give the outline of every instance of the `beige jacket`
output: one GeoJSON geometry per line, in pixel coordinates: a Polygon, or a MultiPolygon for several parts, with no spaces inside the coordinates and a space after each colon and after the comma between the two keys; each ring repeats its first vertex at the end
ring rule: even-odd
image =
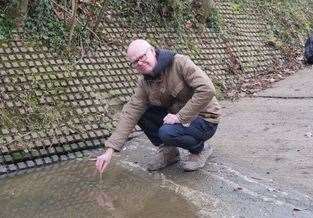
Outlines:
{"type": "Polygon", "coordinates": [[[124,143],[144,112],[148,105],[153,105],[168,107],[168,112],[177,115],[182,124],[188,124],[199,115],[209,122],[219,123],[220,113],[220,106],[215,96],[215,89],[213,84],[209,77],[197,66],[193,63],[189,57],[180,54],[176,54],[173,61],[172,65],[166,69],[159,79],[148,83],[143,77],[139,79],[136,89],[130,100],[123,108],[116,129],[105,143],[106,147],[110,147],[119,152],[122,148],[124,143]]]}

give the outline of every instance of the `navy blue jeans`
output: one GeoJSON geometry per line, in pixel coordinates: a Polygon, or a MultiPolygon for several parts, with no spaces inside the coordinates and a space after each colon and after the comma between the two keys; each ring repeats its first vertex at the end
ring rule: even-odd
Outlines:
{"type": "Polygon", "coordinates": [[[156,106],[150,106],[145,112],[142,116],[138,122],[138,124],[147,136],[152,143],[156,146],[158,146],[163,143],[166,146],[173,146],[180,147],[187,150],[191,153],[196,154],[200,153],[204,147],[204,142],[210,138],[215,134],[217,127],[217,123],[211,123],[207,121],[200,117],[198,117],[191,122],[190,126],[186,127],[181,124],[163,124],[163,118],[168,114],[167,109],[162,107],[156,106]]]}

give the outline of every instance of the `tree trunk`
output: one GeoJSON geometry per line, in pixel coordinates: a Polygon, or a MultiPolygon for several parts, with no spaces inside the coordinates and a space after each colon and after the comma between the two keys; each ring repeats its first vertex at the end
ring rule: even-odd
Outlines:
{"type": "Polygon", "coordinates": [[[27,16],[29,0],[20,0],[19,2],[18,9],[17,26],[18,27],[24,27],[26,18],[27,16]]]}

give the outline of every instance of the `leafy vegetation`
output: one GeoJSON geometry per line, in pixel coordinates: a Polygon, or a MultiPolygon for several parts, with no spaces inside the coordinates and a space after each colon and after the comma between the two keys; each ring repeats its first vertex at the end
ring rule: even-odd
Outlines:
{"type": "Polygon", "coordinates": [[[0,7],[2,8],[0,11],[0,41],[2,41],[10,37],[12,32],[15,28],[15,24],[14,19],[10,14],[10,9],[16,5],[13,1],[11,4],[7,4],[3,3],[0,1],[0,7]]]}
{"type": "Polygon", "coordinates": [[[267,35],[269,42],[284,50],[284,49],[297,48],[301,48],[302,50],[304,38],[313,31],[313,1],[305,0],[261,0],[257,1],[243,0],[232,0],[232,7],[234,12],[237,13],[248,8],[255,10],[267,23],[269,27],[267,35]]]}
{"type": "MultiPolygon", "coordinates": [[[[53,47],[64,51],[73,51],[73,48],[82,53],[82,50],[91,48],[99,42],[107,41],[100,32],[100,21],[104,19],[110,21],[114,15],[126,20],[130,26],[144,28],[151,22],[155,22],[162,26],[173,28],[179,33],[187,31],[191,28],[201,28],[206,27],[218,32],[221,27],[222,19],[212,0],[162,0],[158,1],[150,0],[143,1],[139,0],[87,0],[83,1],[71,0],[33,0],[28,3],[27,15],[25,19],[25,26],[24,31],[30,36],[36,40],[40,40],[53,47]]],[[[267,22],[270,28],[267,34],[269,42],[281,47],[286,46],[290,47],[295,46],[297,47],[302,46],[303,38],[313,29],[313,2],[306,0],[262,0],[258,1],[244,0],[231,0],[231,6],[233,13],[238,14],[248,8],[258,11],[267,22]]],[[[9,37],[16,24],[16,16],[20,16],[19,9],[21,0],[6,1],[0,0],[1,9],[0,14],[0,39],[5,39],[9,37]]]]}
{"type": "Polygon", "coordinates": [[[208,0],[186,0],[182,1],[178,0],[163,0],[157,1],[149,0],[145,1],[131,0],[109,0],[111,7],[118,12],[120,16],[126,19],[129,23],[135,27],[144,27],[148,25],[147,21],[158,23],[161,26],[174,28],[179,33],[183,32],[191,28],[201,28],[206,27],[211,28],[217,31],[219,30],[218,24],[219,18],[219,14],[212,1],[208,0]]]}
{"type": "MultiPolygon", "coordinates": [[[[97,0],[82,1],[72,0],[33,0],[28,3],[27,13],[22,25],[27,35],[37,41],[39,40],[50,46],[66,52],[68,51],[88,49],[101,42],[107,41],[101,32],[99,27],[102,20],[111,21],[113,16],[116,16],[127,21],[130,26],[141,28],[146,26],[148,22],[154,22],[165,27],[173,28],[179,33],[183,33],[186,29],[207,27],[219,32],[219,24],[220,18],[219,13],[211,1],[199,0],[162,0],[158,1],[150,0],[145,1],[135,0],[97,0]]],[[[2,38],[7,38],[11,29],[14,25],[14,19],[6,20],[8,12],[7,10],[1,11],[0,19],[6,21],[1,23],[1,33],[2,38]]],[[[15,3],[4,3],[6,7],[15,8],[15,15],[20,16],[19,0],[15,0],[15,3]]]]}
{"type": "Polygon", "coordinates": [[[38,4],[33,4],[30,8],[29,13],[28,11],[28,16],[25,23],[26,29],[29,32],[35,33],[32,37],[42,40],[44,40],[47,44],[57,48],[62,48],[66,42],[66,37],[65,35],[67,31],[67,26],[62,22],[55,18],[53,10],[53,6],[51,0],[41,0],[36,2],[38,4]]]}
{"type": "Polygon", "coordinates": [[[310,32],[313,28],[313,12],[312,10],[313,6],[313,2],[307,1],[297,0],[299,1],[284,1],[279,4],[272,5],[273,3],[266,2],[262,5],[259,6],[264,10],[268,11],[267,21],[271,28],[269,34],[273,41],[276,41],[278,45],[281,43],[285,46],[289,47],[302,48],[304,39],[310,32]]]}

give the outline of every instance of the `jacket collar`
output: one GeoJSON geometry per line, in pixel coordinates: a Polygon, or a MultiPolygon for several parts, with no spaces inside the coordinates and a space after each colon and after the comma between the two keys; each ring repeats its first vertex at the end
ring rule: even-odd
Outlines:
{"type": "Polygon", "coordinates": [[[152,75],[144,75],[144,78],[146,81],[158,79],[165,71],[168,67],[170,67],[174,59],[175,53],[169,50],[161,49],[156,49],[156,56],[157,62],[152,72],[152,75]]]}

